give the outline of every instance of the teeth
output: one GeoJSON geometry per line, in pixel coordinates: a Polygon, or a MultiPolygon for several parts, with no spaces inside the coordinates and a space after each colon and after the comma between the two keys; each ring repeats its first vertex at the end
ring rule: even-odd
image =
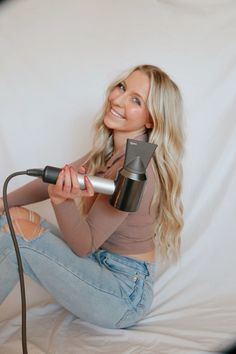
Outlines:
{"type": "Polygon", "coordinates": [[[111,108],[111,110],[110,110],[113,115],[120,118],[125,118],[123,116],[111,108]]]}

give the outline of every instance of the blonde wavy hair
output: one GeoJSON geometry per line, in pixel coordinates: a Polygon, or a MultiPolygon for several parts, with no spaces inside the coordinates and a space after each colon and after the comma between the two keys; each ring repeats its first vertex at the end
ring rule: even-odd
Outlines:
{"type": "MultiPolygon", "coordinates": [[[[96,119],[94,127],[94,135],[92,148],[89,155],[87,167],[87,173],[94,174],[102,167],[104,167],[113,152],[113,146],[112,131],[105,126],[103,122],[103,118],[108,108],[108,97],[112,89],[136,70],[139,70],[147,75],[150,81],[150,88],[147,102],[147,106],[153,123],[152,129],[148,129],[148,141],[158,145],[152,160],[154,173],[160,181],[160,191],[155,189],[151,207],[156,216],[156,241],[157,247],[162,258],[178,258],[180,249],[181,231],[183,227],[183,206],[181,198],[182,190],[182,159],[184,147],[182,96],[179,89],[166,73],[156,66],[150,65],[138,65],[125,72],[110,85],[107,90],[104,104],[96,119]],[[159,197],[156,193],[160,193],[159,197]]],[[[82,209],[84,205],[81,199],[82,209]]]]}

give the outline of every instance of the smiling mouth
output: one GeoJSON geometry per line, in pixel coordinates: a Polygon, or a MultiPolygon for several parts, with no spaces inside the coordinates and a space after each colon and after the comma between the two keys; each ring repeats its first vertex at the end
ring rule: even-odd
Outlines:
{"type": "Polygon", "coordinates": [[[125,119],[124,116],[123,116],[112,108],[111,107],[110,111],[112,115],[116,117],[121,119],[125,119]]]}

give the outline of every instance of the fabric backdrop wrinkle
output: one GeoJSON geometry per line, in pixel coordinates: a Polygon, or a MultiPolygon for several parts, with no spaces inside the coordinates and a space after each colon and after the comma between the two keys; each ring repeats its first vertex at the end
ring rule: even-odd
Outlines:
{"type": "MultiPolygon", "coordinates": [[[[154,289],[155,297],[150,313],[136,326],[128,330],[108,330],[81,321],[55,303],[48,293],[39,286],[26,278],[29,351],[35,354],[70,354],[78,351],[83,354],[91,353],[116,354],[204,354],[222,349],[231,341],[236,340],[236,283],[235,278],[236,216],[236,88],[236,2],[232,0],[134,0],[114,2],[109,0],[71,0],[67,2],[63,0],[12,0],[0,5],[0,180],[1,186],[9,174],[19,170],[50,165],[61,166],[83,155],[91,146],[91,128],[96,114],[103,102],[105,88],[116,75],[129,67],[142,63],[152,63],[166,71],[180,87],[185,105],[186,143],[183,167],[184,171],[183,195],[185,224],[182,237],[181,259],[175,264],[162,263],[158,258],[154,289]]],[[[0,306],[0,354],[21,353],[19,285],[0,306]]],[[[55,217],[49,202],[29,206],[56,224],[55,217]]],[[[22,175],[11,182],[9,191],[33,179],[22,175]]]]}

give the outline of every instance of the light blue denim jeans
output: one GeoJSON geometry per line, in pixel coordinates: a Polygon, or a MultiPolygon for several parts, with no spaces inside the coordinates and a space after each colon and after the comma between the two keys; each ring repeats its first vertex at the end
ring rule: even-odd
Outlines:
{"type": "MultiPolygon", "coordinates": [[[[21,236],[17,235],[24,271],[28,275],[47,290],[60,304],[81,319],[100,326],[110,328],[126,328],[133,325],[145,316],[149,310],[153,299],[153,290],[154,264],[123,256],[100,249],[86,257],[78,257],[59,236],[51,232],[51,225],[45,220],[41,220],[41,224],[45,229],[44,233],[30,241],[25,239],[21,236]]],[[[1,228],[6,222],[6,218],[3,214],[0,218],[0,304],[18,282],[18,268],[12,239],[9,233],[4,233],[1,228]]]]}

